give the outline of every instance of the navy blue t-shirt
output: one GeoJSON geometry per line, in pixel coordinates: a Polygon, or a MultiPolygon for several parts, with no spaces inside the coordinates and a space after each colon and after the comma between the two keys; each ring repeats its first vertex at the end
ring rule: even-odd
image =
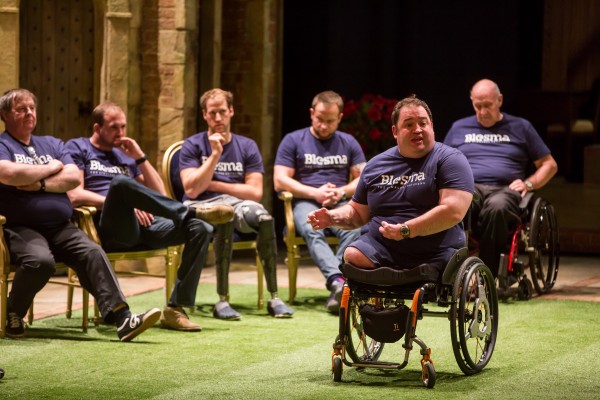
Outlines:
{"type": "Polygon", "coordinates": [[[476,183],[495,185],[508,185],[516,179],[523,179],[527,177],[527,172],[534,161],[548,155],[550,151],[533,126],[525,119],[503,113],[503,118],[490,128],[486,128],[478,123],[475,115],[458,120],[453,124],[445,138],[444,144],[459,149],[467,158],[471,166],[476,183]]]}
{"type": "MultiPolygon", "coordinates": [[[[50,227],[62,224],[68,221],[73,213],[73,208],[66,193],[54,193],[34,191],[22,191],[13,186],[4,185],[0,183],[0,214],[6,216],[7,220],[6,226],[50,227]]],[[[6,131],[0,135],[0,160],[6,160],[22,164],[46,164],[55,159],[61,161],[64,165],[73,163],[61,140],[50,136],[32,136],[30,143],[35,152],[34,157],[28,152],[26,146],[11,136],[6,131]]]]}
{"type": "Polygon", "coordinates": [[[79,169],[84,171],[84,189],[106,196],[113,178],[118,175],[125,175],[134,178],[140,175],[141,172],[136,164],[134,159],[117,150],[105,151],[99,149],[92,145],[89,138],[78,138],[67,141],[66,148],[76,165],[79,169]]]}
{"type": "Polygon", "coordinates": [[[335,132],[332,137],[326,140],[319,140],[312,135],[309,127],[286,134],[279,146],[274,164],[294,168],[294,179],[307,186],[319,187],[329,182],[334,184],[338,187],[347,185],[350,174],[350,168],[358,164],[365,163],[366,159],[361,147],[354,137],[347,133],[339,131],[335,132]]]}
{"type": "Polygon", "coordinates": [[[458,224],[447,230],[432,235],[420,236],[400,241],[384,238],[379,230],[382,221],[394,224],[402,223],[421,215],[439,205],[439,189],[455,189],[473,193],[474,185],[472,173],[466,158],[461,152],[439,143],[435,143],[434,149],[424,157],[417,159],[403,157],[395,146],[369,160],[361,175],[357,188],[352,200],[361,204],[368,205],[371,216],[368,226],[369,235],[373,237],[395,253],[405,255],[411,259],[426,259],[433,249],[458,249],[465,246],[465,236],[462,224],[458,224]]]}
{"type": "MultiPolygon", "coordinates": [[[[212,180],[230,183],[244,183],[246,174],[254,172],[264,173],[264,168],[261,155],[257,145],[255,141],[246,137],[231,133],[232,140],[223,146],[223,152],[216,166],[212,180]]],[[[192,136],[184,141],[180,154],[180,171],[189,168],[197,168],[201,166],[212,153],[207,133],[206,131],[192,136]]],[[[207,190],[199,195],[196,199],[189,199],[186,194],[183,200],[206,200],[222,194],[223,193],[213,192],[207,190]]]]}

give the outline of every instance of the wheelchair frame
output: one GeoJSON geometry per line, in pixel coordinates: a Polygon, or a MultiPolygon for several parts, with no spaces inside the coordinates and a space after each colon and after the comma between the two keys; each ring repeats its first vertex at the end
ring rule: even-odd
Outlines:
{"type": "Polygon", "coordinates": [[[427,316],[448,318],[450,322],[452,347],[458,366],[466,376],[480,372],[489,362],[492,356],[496,341],[498,325],[498,304],[496,288],[493,275],[487,266],[478,257],[469,257],[466,247],[456,253],[447,265],[440,282],[429,282],[418,284],[403,284],[402,280],[392,281],[385,285],[380,284],[381,273],[392,269],[361,270],[349,264],[342,265],[342,272],[346,275],[350,272],[360,273],[361,279],[348,277],[343,289],[339,315],[339,332],[333,345],[332,360],[332,373],[334,382],[340,382],[342,378],[343,364],[350,367],[372,367],[386,369],[402,369],[408,364],[409,356],[415,342],[419,346],[421,356],[421,379],[426,388],[433,388],[436,380],[434,363],[431,357],[431,350],[416,334],[417,321],[427,316]],[[402,363],[379,361],[385,344],[370,337],[364,331],[360,307],[365,304],[371,304],[383,309],[395,308],[411,299],[403,345],[406,354],[402,363]],[[429,311],[424,305],[435,300],[440,307],[449,307],[448,311],[429,311]]]}
{"type": "Polygon", "coordinates": [[[551,290],[556,281],[559,265],[559,242],[557,218],[553,206],[548,202],[540,197],[536,198],[531,207],[531,201],[533,197],[533,192],[528,192],[519,205],[521,212],[521,222],[512,236],[509,253],[501,255],[498,278],[498,296],[503,299],[516,296],[519,300],[529,300],[532,296],[534,288],[538,295],[546,294],[551,290]],[[525,263],[519,260],[519,253],[521,249],[528,255],[525,263]],[[531,280],[524,273],[529,266],[531,280]],[[518,283],[517,288],[510,288],[514,283],[518,283]],[[526,219],[531,216],[530,220],[526,219]]]}

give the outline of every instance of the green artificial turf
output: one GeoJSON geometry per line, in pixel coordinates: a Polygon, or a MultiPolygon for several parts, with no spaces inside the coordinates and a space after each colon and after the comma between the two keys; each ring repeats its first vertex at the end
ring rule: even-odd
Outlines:
{"type": "MultiPolygon", "coordinates": [[[[501,303],[499,336],[492,360],[482,373],[468,377],[463,375],[455,362],[450,342],[449,322],[442,318],[426,318],[418,322],[417,333],[431,348],[437,374],[435,389],[425,389],[420,381],[420,358],[417,348],[412,352],[408,366],[400,371],[344,368],[342,383],[333,383],[331,375],[331,353],[338,326],[337,318],[325,312],[323,306],[328,294],[326,290],[300,289],[294,317],[288,320],[276,320],[256,308],[256,289],[252,286],[232,285],[232,304],[244,315],[240,322],[219,321],[211,317],[210,308],[216,297],[214,285],[202,284],[196,302],[201,306],[191,317],[205,327],[201,333],[186,333],[160,329],[158,325],[130,343],[118,343],[115,327],[101,326],[83,334],[79,329],[81,313],[76,313],[71,321],[59,316],[37,321],[27,331],[27,338],[19,340],[0,339],[0,367],[6,369],[6,376],[0,382],[0,399],[306,399],[522,399],[597,399],[600,395],[600,378],[595,374],[600,368],[600,303],[547,300],[535,298],[526,302],[501,303]]],[[[160,305],[163,298],[161,290],[129,298],[132,309],[138,311],[160,305]]],[[[400,362],[404,357],[400,343],[386,345],[381,360],[400,362]]],[[[280,294],[286,299],[287,290],[280,294]]]]}

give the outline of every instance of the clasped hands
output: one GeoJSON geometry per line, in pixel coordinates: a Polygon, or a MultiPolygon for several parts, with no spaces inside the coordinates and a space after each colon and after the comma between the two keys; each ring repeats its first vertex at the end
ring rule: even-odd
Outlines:
{"type": "Polygon", "coordinates": [[[337,188],[335,184],[327,183],[317,188],[317,192],[314,198],[316,202],[321,204],[322,207],[327,208],[331,208],[341,201],[343,194],[342,190],[337,188]]]}

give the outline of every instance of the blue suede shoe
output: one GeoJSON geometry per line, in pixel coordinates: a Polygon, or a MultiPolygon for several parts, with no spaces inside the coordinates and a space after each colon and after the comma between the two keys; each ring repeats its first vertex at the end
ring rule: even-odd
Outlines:
{"type": "Polygon", "coordinates": [[[267,307],[269,314],[275,318],[290,318],[294,312],[291,308],[284,303],[280,298],[276,298],[269,300],[267,307]]]}
{"type": "Polygon", "coordinates": [[[213,310],[213,317],[220,319],[233,321],[241,319],[241,314],[231,307],[227,301],[219,301],[215,306],[213,310]]]}

